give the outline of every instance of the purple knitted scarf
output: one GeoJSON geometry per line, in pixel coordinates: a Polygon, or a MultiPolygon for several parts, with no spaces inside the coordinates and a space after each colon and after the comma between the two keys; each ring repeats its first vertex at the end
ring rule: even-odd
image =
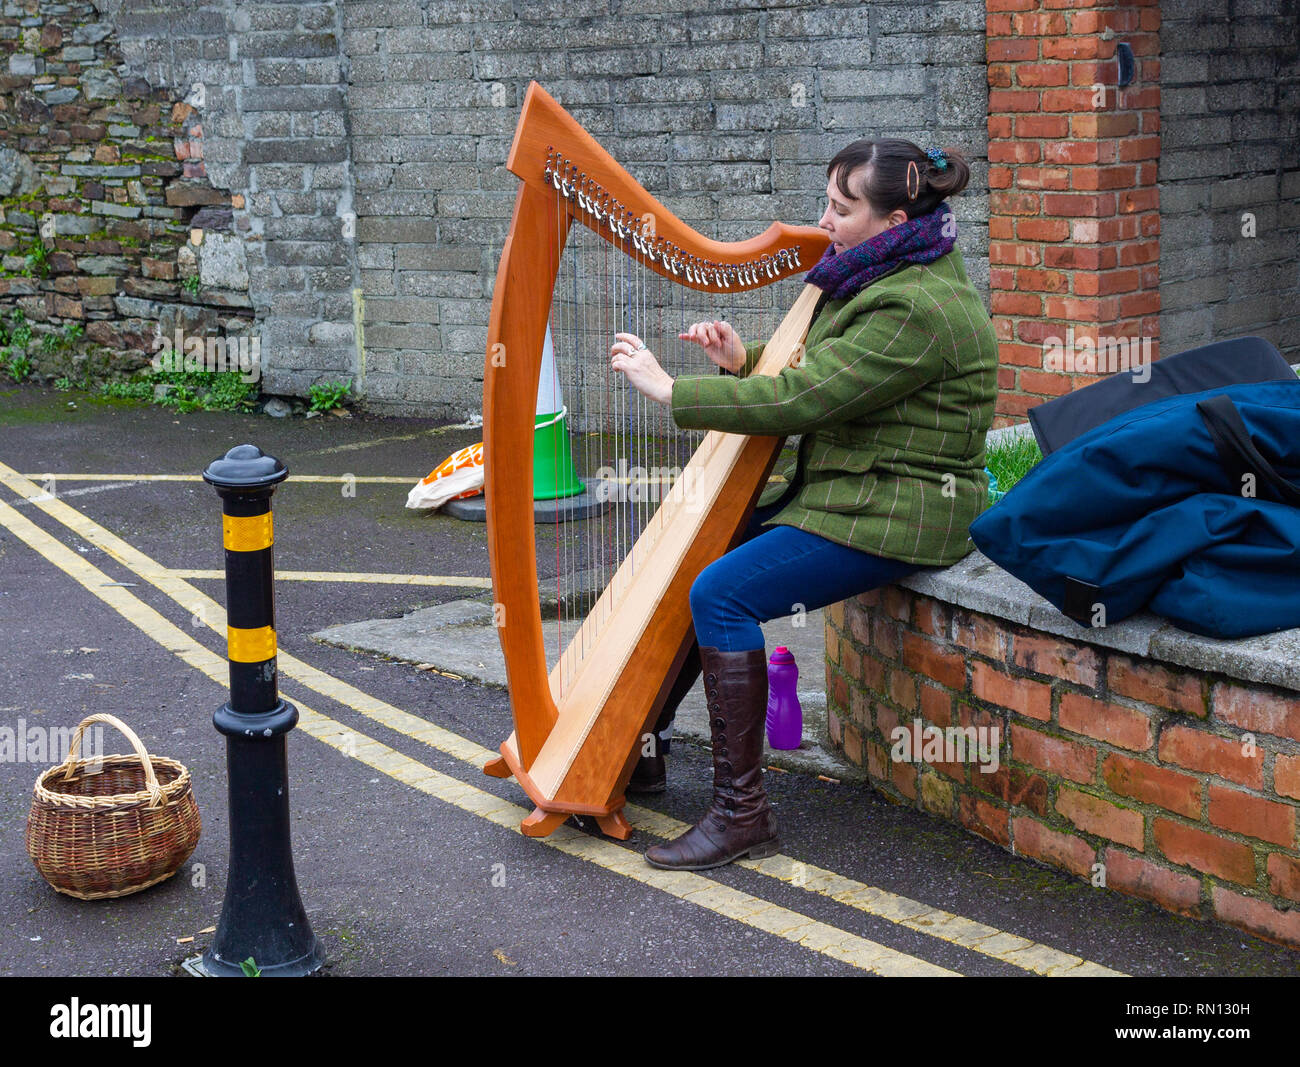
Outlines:
{"type": "Polygon", "coordinates": [[[955,248],[955,223],[950,224],[945,235],[945,223],[953,219],[947,203],[941,203],[929,214],[905,222],[836,255],[832,246],[828,247],[822,258],[808,273],[805,281],[826,291],[832,299],[843,299],[854,295],[877,278],[904,264],[929,264],[955,248]]]}

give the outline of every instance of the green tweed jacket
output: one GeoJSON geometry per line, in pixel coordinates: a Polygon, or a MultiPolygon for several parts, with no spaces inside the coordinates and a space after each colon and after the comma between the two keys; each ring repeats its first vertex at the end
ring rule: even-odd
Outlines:
{"type": "Polygon", "coordinates": [[[990,317],[969,280],[960,253],[955,250],[928,265],[906,265],[878,279],[849,299],[824,299],[807,335],[804,362],[773,377],[749,376],[765,342],[747,344],[747,363],[739,373],[676,378],[670,408],[678,427],[775,436],[802,434],[797,461],[784,482],[769,483],[758,504],[785,504],[769,522],[794,526],[852,548],[921,565],[948,566],[974,550],[967,528],[989,503],[984,441],[992,423],[997,392],[998,348],[990,317]]]}

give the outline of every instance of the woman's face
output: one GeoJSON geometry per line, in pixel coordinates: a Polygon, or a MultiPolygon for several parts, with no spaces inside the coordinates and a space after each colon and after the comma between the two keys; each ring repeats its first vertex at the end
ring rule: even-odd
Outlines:
{"type": "MultiPolygon", "coordinates": [[[[907,220],[907,215],[899,208],[884,217],[876,217],[864,195],[854,199],[848,199],[840,189],[834,173],[828,179],[826,194],[828,205],[818,224],[830,237],[837,255],[907,220]]],[[[866,167],[850,173],[847,183],[852,190],[861,194],[866,167]]]]}

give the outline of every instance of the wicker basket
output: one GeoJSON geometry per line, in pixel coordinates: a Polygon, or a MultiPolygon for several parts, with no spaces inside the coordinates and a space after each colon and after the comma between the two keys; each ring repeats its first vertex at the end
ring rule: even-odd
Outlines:
{"type": "Polygon", "coordinates": [[[137,892],[169,878],[192,854],[202,829],[188,770],[178,761],[150,756],[137,736],[122,721],[108,714],[94,714],[84,719],[77,728],[65,762],[42,773],[36,782],[26,832],[26,847],[38,871],[55,890],[83,900],[113,898],[137,892]],[[83,734],[90,724],[97,722],[111,724],[130,740],[136,755],[112,755],[88,759],[78,758],[83,734]]]}

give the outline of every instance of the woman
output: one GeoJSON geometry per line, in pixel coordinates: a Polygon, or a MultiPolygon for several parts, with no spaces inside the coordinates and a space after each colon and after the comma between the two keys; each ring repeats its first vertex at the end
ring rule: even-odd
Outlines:
{"type": "MultiPolygon", "coordinates": [[[[672,379],[634,334],[618,333],[610,363],[647,397],[668,406],[678,427],[751,434],[802,435],[794,475],[774,501],[765,492],[743,543],[701,571],[689,595],[699,655],[688,659],[656,729],[662,734],[702,666],[713,741],[713,803],[698,824],[674,841],[648,849],[646,859],[655,867],[699,870],[773,854],[779,845],[760,776],[767,689],[767,662],[760,622],[814,609],[895,581],[925,566],[950,566],[974,549],[966,530],[987,504],[984,438],[992,423],[997,386],[997,342],[986,310],[955,247],[956,225],[944,199],[965,188],[970,170],[960,155],[890,139],[850,143],[828,164],[827,208],[819,223],[832,243],[806,280],[824,290],[806,339],[804,359],[775,377],[749,376],[764,343],[744,344],[727,322],[698,322],[680,337],[699,343],[723,375],[672,379]]],[[[655,788],[654,771],[638,767],[640,783],[655,788]]]]}

